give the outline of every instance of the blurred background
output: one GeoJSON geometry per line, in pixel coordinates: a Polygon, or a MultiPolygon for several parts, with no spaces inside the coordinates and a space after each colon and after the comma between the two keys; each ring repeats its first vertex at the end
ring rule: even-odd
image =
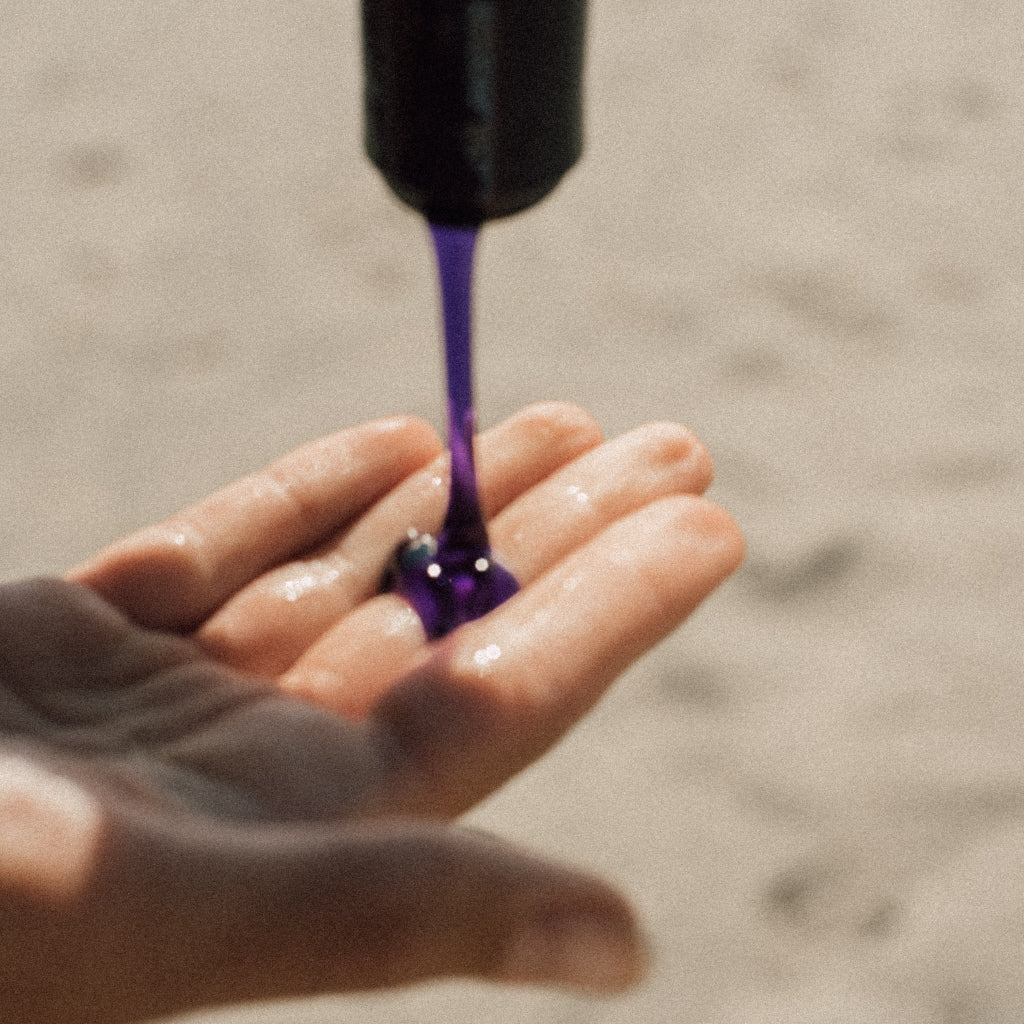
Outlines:
{"type": "MultiPolygon", "coordinates": [[[[483,426],[538,398],[567,398],[590,407],[610,435],[649,419],[683,420],[707,441],[718,464],[714,494],[747,530],[748,563],[690,622],[631,671],[577,734],[472,816],[478,825],[604,873],[636,897],[658,955],[650,982],[627,998],[599,1001],[456,982],[381,995],[249,1008],[189,1019],[214,1024],[483,1024],[1018,1024],[1024,1017],[1024,720],[1020,637],[1024,556],[1024,374],[1020,373],[1024,286],[1024,7],[1015,0],[592,0],[586,158],[548,202],[485,231],[479,265],[477,394],[483,426]]],[[[128,530],[159,518],[305,440],[381,413],[414,412],[443,423],[434,275],[423,224],[394,201],[362,154],[357,2],[4,0],[0,28],[0,579],[57,572],[128,530]]]]}

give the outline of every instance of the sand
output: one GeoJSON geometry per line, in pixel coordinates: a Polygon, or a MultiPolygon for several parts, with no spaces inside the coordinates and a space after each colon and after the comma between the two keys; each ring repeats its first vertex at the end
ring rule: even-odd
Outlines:
{"type": "MultiPolygon", "coordinates": [[[[633,995],[607,1002],[453,982],[376,996],[244,1009],[190,1021],[501,1024],[1010,1024],[1024,1019],[1024,718],[1020,653],[1024,402],[1020,355],[1024,262],[1023,6],[1016,0],[733,0],[715,5],[664,0],[594,0],[590,39],[587,158],[546,204],[488,230],[481,251],[478,391],[485,425],[536,398],[569,398],[592,408],[609,435],[650,419],[684,420],[710,444],[719,474],[713,493],[745,526],[751,551],[745,567],[692,621],[631,671],[582,729],[473,816],[474,821],[542,851],[603,871],[636,897],[658,953],[654,976],[633,995]]],[[[105,3],[7,0],[0,12],[0,475],[0,579],[60,570],[126,530],[155,519],[306,439],[384,412],[411,411],[442,422],[433,282],[423,227],[391,198],[361,154],[356,2],[105,3]]]]}

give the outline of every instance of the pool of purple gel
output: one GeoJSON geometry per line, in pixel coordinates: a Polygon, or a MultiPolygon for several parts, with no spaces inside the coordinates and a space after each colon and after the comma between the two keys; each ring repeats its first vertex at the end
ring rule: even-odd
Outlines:
{"type": "Polygon", "coordinates": [[[397,550],[384,585],[407,599],[420,617],[429,638],[437,640],[461,624],[479,618],[511,597],[519,588],[512,574],[493,561],[477,491],[473,451],[474,415],[472,397],[471,305],[473,260],[478,228],[431,224],[430,229],[436,251],[441,285],[448,395],[448,429],[451,454],[451,485],[446,516],[438,537],[412,532],[410,539],[397,550]]]}

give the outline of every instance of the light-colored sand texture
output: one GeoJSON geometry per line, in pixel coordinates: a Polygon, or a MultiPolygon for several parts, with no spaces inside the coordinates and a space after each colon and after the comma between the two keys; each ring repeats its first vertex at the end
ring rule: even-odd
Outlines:
{"type": "MultiPolygon", "coordinates": [[[[659,955],[652,979],[632,996],[605,1002],[452,983],[388,995],[242,1010],[201,1019],[222,1024],[485,1024],[1017,1024],[1024,1019],[1024,598],[1024,345],[1024,6],[1017,0],[594,0],[590,42],[587,157],[550,202],[488,231],[481,251],[478,391],[485,424],[536,398],[571,398],[593,409],[609,434],[658,417],[686,421],[709,443],[719,468],[714,493],[744,524],[751,547],[746,567],[681,630],[634,670],[573,738],[474,816],[489,829],[605,872],[637,897],[659,955]]],[[[3,0],[0,32],[0,578],[58,571],[124,531],[161,516],[306,439],[371,416],[404,410],[442,419],[434,287],[423,227],[389,197],[361,153],[356,2],[3,0]]]]}

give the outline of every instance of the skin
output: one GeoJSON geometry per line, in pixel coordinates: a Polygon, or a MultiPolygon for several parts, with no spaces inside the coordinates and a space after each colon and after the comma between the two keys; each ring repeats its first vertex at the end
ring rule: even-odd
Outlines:
{"type": "Polygon", "coordinates": [[[401,598],[377,593],[387,560],[410,526],[434,531],[443,517],[447,468],[440,441],[428,425],[408,417],[371,422],[312,443],[159,524],[119,541],[61,579],[27,581],[0,588],[0,1016],[6,1022],[125,1022],[238,1001],[377,988],[448,974],[607,992],[633,985],[644,973],[644,943],[627,901],[602,882],[452,823],[460,815],[550,748],[595,702],[628,664],[678,625],[741,562],[743,541],[730,516],[701,496],[712,478],[704,446],[677,424],[652,424],[605,444],[593,419],[572,405],[546,404],[524,410],[479,438],[478,475],[495,551],[524,587],[508,604],[432,645],[401,598]]]}

